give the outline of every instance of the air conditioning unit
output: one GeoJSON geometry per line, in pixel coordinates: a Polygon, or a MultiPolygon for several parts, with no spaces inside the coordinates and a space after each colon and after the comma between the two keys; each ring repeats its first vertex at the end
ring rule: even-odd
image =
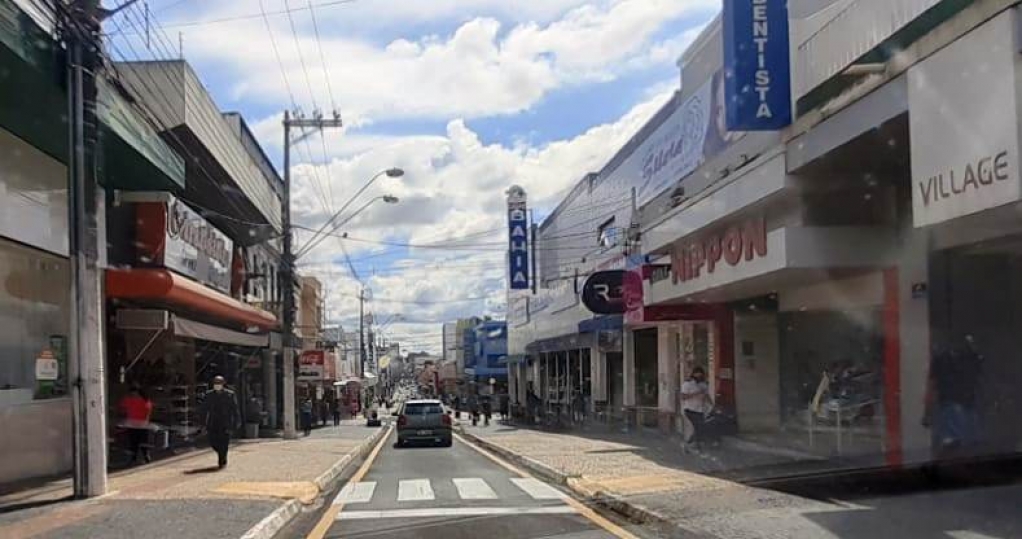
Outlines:
{"type": "Polygon", "coordinates": [[[169,311],[156,309],[118,309],[116,316],[116,328],[124,330],[166,330],[169,326],[170,315],[169,311]]]}

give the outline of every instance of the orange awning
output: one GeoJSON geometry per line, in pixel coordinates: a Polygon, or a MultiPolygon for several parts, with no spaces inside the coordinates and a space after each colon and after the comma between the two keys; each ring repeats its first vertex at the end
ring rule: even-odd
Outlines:
{"type": "Polygon", "coordinates": [[[164,269],[132,268],[130,269],[107,269],[106,274],[106,294],[110,298],[140,301],[151,301],[163,303],[202,313],[250,327],[266,331],[278,328],[277,318],[272,314],[244,303],[189,279],[164,269]]]}

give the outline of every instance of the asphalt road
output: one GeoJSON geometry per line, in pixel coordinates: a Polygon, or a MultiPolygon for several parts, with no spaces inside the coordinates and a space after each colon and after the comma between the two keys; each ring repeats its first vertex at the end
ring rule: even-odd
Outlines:
{"type": "Polygon", "coordinates": [[[462,539],[499,538],[503,539],[548,538],[597,539],[634,536],[620,530],[561,491],[533,477],[524,477],[482,454],[458,438],[450,448],[421,447],[394,448],[395,435],[391,433],[379,452],[364,463],[361,478],[358,473],[337,493],[331,495],[321,509],[300,519],[281,533],[280,538],[366,538],[385,537],[399,539],[462,539]]]}

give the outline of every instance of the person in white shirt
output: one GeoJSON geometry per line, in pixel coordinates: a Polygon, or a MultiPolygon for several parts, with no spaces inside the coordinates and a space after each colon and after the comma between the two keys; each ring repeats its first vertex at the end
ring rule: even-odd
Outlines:
{"type": "Polygon", "coordinates": [[[683,412],[693,427],[693,433],[689,441],[696,447],[701,447],[700,434],[704,423],[705,415],[709,410],[710,403],[709,390],[705,370],[701,367],[695,367],[686,381],[681,385],[682,406],[683,412]]]}

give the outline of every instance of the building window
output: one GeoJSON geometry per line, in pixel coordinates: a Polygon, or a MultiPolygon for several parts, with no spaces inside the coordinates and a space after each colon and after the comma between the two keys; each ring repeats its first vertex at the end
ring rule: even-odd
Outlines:
{"type": "Polygon", "coordinates": [[[0,239],[0,307],[0,408],[30,401],[67,395],[67,337],[69,330],[70,270],[68,260],[0,239]]]}
{"type": "Polygon", "coordinates": [[[611,217],[598,228],[598,245],[603,248],[609,248],[617,246],[619,244],[620,234],[620,228],[615,226],[615,218],[611,217]]]}

